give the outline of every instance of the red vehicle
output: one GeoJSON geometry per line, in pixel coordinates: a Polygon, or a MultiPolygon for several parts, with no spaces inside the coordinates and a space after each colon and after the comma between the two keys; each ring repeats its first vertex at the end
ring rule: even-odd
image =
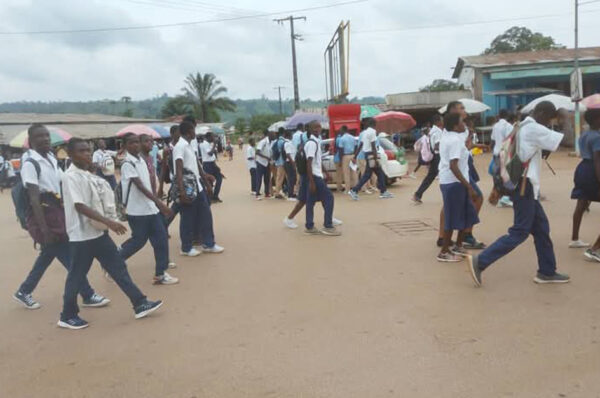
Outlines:
{"type": "Polygon", "coordinates": [[[331,105],[328,107],[329,127],[329,134],[330,138],[335,138],[336,133],[345,125],[355,136],[360,132],[360,120],[361,106],[358,104],[342,104],[340,105],[331,105]]]}

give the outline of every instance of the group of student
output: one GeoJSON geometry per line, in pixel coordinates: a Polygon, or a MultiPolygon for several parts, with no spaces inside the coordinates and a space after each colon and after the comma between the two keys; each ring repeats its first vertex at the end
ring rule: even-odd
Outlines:
{"type": "Polygon", "coordinates": [[[46,127],[36,123],[27,130],[30,146],[20,171],[23,200],[27,202],[26,228],[40,249],[38,256],[25,280],[12,297],[30,310],[42,307],[31,295],[47,269],[56,257],[68,271],[63,298],[63,308],[57,326],[70,329],[86,328],[89,324],[80,317],[77,296],[81,295],[83,307],[104,307],[111,301],[95,291],[88,282],[87,275],[94,259],[98,260],[108,277],[116,283],[131,301],[136,319],[145,317],[160,307],[163,301],[149,301],[131,278],[127,269],[126,261],[151,241],[156,262],[152,283],[156,285],[174,285],[180,281],[166,271],[177,266],[170,257],[168,227],[176,213],[181,213],[180,222],[181,256],[195,257],[203,253],[222,253],[225,249],[215,243],[210,197],[214,198],[213,189],[218,189],[218,167],[214,163],[214,154],[209,137],[205,146],[196,145],[195,122],[193,118],[171,128],[171,143],[163,152],[160,182],[152,155],[153,139],[149,136],[127,133],[123,138],[124,157],[121,166],[121,180],[117,183],[114,171],[114,152],[107,151],[103,141],[98,142],[98,150],[92,155],[90,144],[83,139],[73,138],[68,142],[67,149],[71,164],[64,173],[51,150],[50,135],[46,127]],[[122,207],[132,235],[119,248],[110,237],[108,231],[124,236],[128,230],[119,220],[118,207],[122,207]],[[174,204],[170,207],[163,202],[163,184],[171,180],[170,198],[174,204]],[[204,162],[200,161],[199,151],[202,151],[204,162]]]}

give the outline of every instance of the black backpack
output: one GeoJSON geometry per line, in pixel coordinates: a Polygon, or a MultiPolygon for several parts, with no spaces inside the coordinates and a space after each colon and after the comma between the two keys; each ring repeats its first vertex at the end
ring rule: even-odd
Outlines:
{"type": "MultiPolygon", "coordinates": [[[[127,220],[126,209],[133,181],[130,178],[127,190],[127,194],[125,198],[123,198],[123,190],[122,181],[119,181],[114,191],[115,199],[116,210],[118,219],[123,222],[127,220]]],[[[124,160],[121,166],[121,170],[124,164],[129,164],[135,168],[135,165],[130,161],[124,160]]]]}
{"type": "Polygon", "coordinates": [[[279,159],[281,155],[281,153],[279,149],[279,139],[276,139],[271,146],[271,158],[275,161],[279,159]]]}
{"type": "MultiPolygon", "coordinates": [[[[295,160],[297,170],[298,174],[302,175],[306,175],[307,173],[307,159],[306,154],[304,150],[304,147],[306,143],[301,143],[301,144],[298,149],[295,160]]],[[[310,141],[314,142],[317,146],[317,150],[319,150],[319,145],[317,141],[313,139],[310,139],[306,142],[310,141]]]]}
{"type": "MultiPolygon", "coordinates": [[[[25,230],[27,230],[27,219],[31,211],[31,207],[27,190],[20,177],[19,180],[15,186],[11,190],[11,194],[17,218],[21,226],[25,230]]],[[[35,159],[29,158],[24,161],[32,163],[37,173],[38,179],[41,173],[41,169],[39,163],[35,159]]]]}

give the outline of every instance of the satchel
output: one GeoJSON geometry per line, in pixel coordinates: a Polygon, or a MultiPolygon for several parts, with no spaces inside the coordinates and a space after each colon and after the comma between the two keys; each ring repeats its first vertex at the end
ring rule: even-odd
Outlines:
{"type": "MultiPolygon", "coordinates": [[[[186,196],[191,200],[195,200],[199,193],[198,183],[196,175],[191,171],[187,169],[183,169],[183,188],[186,196]]],[[[180,204],[181,193],[178,184],[174,182],[170,191],[171,195],[171,200],[175,203],[180,204]]]]}
{"type": "MultiPolygon", "coordinates": [[[[51,234],[57,236],[59,242],[64,242],[68,241],[68,236],[66,230],[65,213],[60,199],[55,195],[51,193],[42,193],[40,196],[40,202],[45,222],[51,234]]],[[[27,220],[27,229],[35,244],[42,244],[44,241],[44,236],[41,227],[31,211],[28,215],[27,220]]]]}

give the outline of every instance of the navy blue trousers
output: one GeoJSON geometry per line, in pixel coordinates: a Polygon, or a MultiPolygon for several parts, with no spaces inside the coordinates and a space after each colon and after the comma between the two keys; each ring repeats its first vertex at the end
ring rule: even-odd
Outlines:
{"type": "Polygon", "coordinates": [[[182,252],[188,252],[192,249],[194,241],[199,238],[204,246],[209,247],[213,247],[215,243],[212,214],[209,199],[204,189],[191,204],[181,204],[180,211],[180,226],[181,248],[182,252]]]}
{"type": "Polygon", "coordinates": [[[386,184],[385,175],[381,167],[373,168],[369,167],[367,163],[367,166],[357,185],[351,189],[355,192],[359,192],[364,185],[369,181],[373,173],[375,173],[377,177],[377,185],[381,194],[387,191],[386,184]]]}
{"type": "Polygon", "coordinates": [[[251,184],[251,192],[257,193],[256,192],[256,187],[257,183],[256,176],[256,168],[253,168],[249,169],[251,184]]]}
{"type": "Polygon", "coordinates": [[[203,162],[203,168],[205,172],[215,177],[215,185],[213,191],[213,198],[215,199],[219,198],[221,188],[223,179],[220,168],[216,164],[215,162],[203,162]]]}
{"type": "Polygon", "coordinates": [[[324,225],[327,229],[333,226],[332,221],[334,205],[334,200],[333,195],[322,178],[313,176],[316,188],[316,193],[310,193],[310,185],[307,180],[306,187],[307,191],[306,210],[306,228],[310,229],[314,227],[314,206],[317,201],[321,201],[324,211],[324,225]]]}
{"type": "Polygon", "coordinates": [[[169,257],[168,235],[163,216],[159,212],[158,214],[143,216],[126,216],[132,232],[131,237],[121,245],[120,255],[126,260],[142,249],[149,240],[153,248],[156,262],[155,271],[155,276],[162,276],[168,267],[169,257]]]}
{"type": "Polygon", "coordinates": [[[270,171],[269,166],[264,166],[257,162],[256,177],[256,194],[258,195],[260,194],[261,184],[264,182],[265,187],[264,192],[265,190],[265,195],[269,195],[269,191],[270,171]]]}

